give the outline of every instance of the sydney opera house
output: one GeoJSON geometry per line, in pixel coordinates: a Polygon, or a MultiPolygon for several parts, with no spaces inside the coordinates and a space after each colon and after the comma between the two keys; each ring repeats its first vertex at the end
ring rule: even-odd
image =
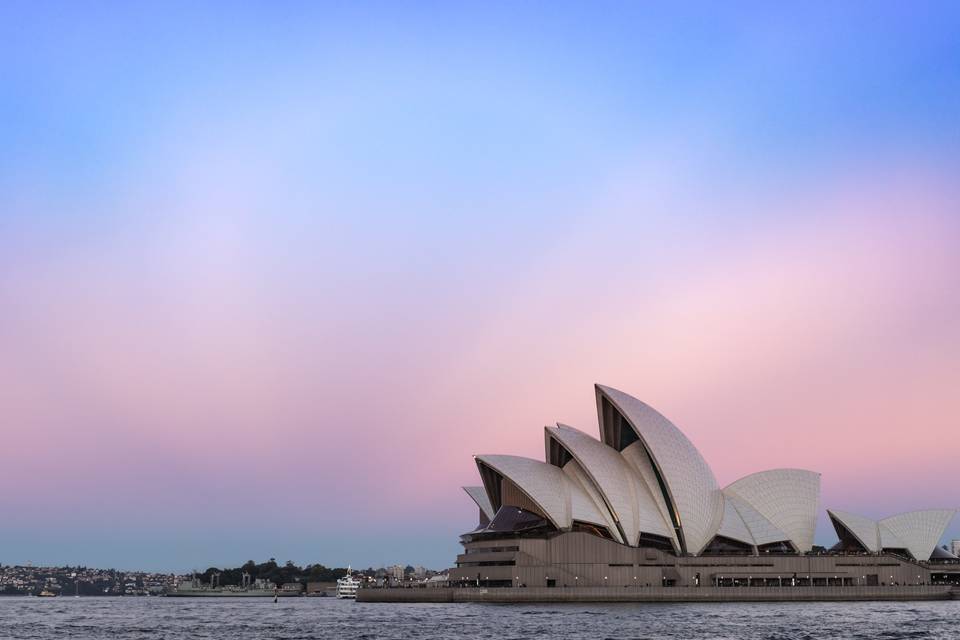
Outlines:
{"type": "Polygon", "coordinates": [[[648,405],[614,388],[595,386],[600,439],[563,424],[544,428],[545,461],[507,455],[475,455],[482,485],[464,487],[479,509],[478,526],[461,537],[464,549],[450,573],[450,584],[488,588],[507,587],[840,586],[926,585],[960,583],[960,561],[938,545],[956,511],[952,508],[915,511],[877,520],[830,508],[826,512],[840,542],[829,548],[814,546],[814,533],[820,509],[820,473],[798,469],[776,469],[756,472],[721,488],[705,458],[678,428],[648,405]]]}

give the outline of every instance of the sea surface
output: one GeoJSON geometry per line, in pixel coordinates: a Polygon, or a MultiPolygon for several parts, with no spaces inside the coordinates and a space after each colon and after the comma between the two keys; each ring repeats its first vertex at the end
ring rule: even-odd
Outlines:
{"type": "Polygon", "coordinates": [[[574,604],[514,605],[492,604],[395,604],[361,603],[331,598],[264,599],[190,599],[154,597],[124,598],[120,597],[54,598],[0,597],[0,638],[33,639],[277,639],[458,639],[605,638],[624,640],[633,638],[706,639],[861,639],[868,640],[909,638],[960,639],[960,601],[897,603],[842,603],[574,604]]]}

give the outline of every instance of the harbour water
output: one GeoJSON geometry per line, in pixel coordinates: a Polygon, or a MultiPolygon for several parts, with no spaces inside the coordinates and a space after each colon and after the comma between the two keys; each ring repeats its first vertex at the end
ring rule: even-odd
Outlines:
{"type": "Polygon", "coordinates": [[[97,598],[52,598],[0,597],[0,639],[57,639],[251,639],[393,639],[412,640],[570,638],[717,640],[759,638],[767,640],[886,639],[927,638],[937,640],[960,639],[960,601],[881,603],[660,604],[520,605],[472,604],[371,604],[331,598],[255,599],[97,598]]]}

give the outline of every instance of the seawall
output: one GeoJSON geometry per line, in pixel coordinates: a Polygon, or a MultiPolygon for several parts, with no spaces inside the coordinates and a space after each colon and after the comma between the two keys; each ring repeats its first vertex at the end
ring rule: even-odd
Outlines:
{"type": "Polygon", "coordinates": [[[951,591],[951,586],[924,586],[764,587],[640,587],[636,588],[590,587],[456,588],[401,588],[359,589],[356,600],[364,602],[423,603],[485,602],[498,603],[625,602],[787,602],[948,600],[959,595],[951,591]]]}

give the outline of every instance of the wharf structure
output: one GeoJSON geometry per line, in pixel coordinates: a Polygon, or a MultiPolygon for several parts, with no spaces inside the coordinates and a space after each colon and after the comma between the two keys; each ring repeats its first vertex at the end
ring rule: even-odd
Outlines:
{"type": "Polygon", "coordinates": [[[544,428],[545,461],[507,455],[476,455],[475,459],[482,485],[463,487],[478,508],[478,525],[460,538],[463,545],[446,587],[427,589],[360,589],[359,601],[527,601],[891,600],[960,598],[960,558],[937,545],[957,511],[953,508],[919,510],[876,520],[834,508],[826,511],[840,541],[830,549],[814,548],[814,531],[820,507],[820,473],[799,469],[776,469],[757,472],[721,488],[707,462],[688,438],[664,416],[632,396],[607,386],[595,385],[600,440],[563,424],[544,428]]]}

